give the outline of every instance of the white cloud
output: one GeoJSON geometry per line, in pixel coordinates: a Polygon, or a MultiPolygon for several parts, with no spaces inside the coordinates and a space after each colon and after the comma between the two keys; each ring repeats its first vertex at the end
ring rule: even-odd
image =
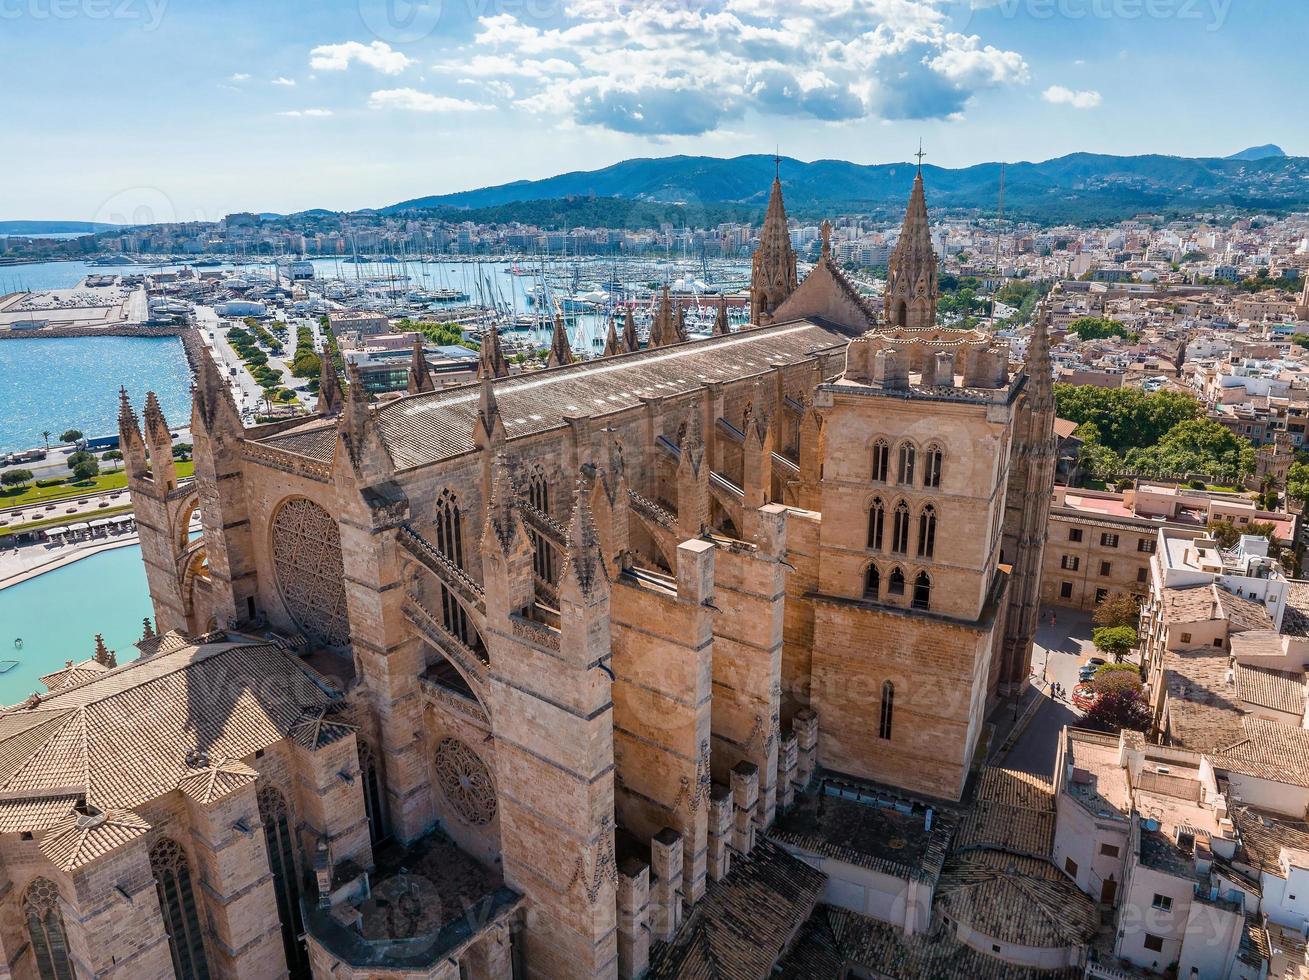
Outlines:
{"type": "Polygon", "coordinates": [[[235,73],[229,77],[231,82],[242,82],[248,80],[251,76],[247,73],[235,73]]]}
{"type": "Polygon", "coordinates": [[[1055,85],[1046,89],[1042,94],[1042,98],[1047,102],[1058,105],[1068,105],[1077,109],[1091,109],[1102,105],[1102,95],[1097,91],[1093,90],[1075,91],[1060,85],[1055,85]]]}
{"type": "Polygon", "coordinates": [[[369,99],[369,108],[377,110],[392,109],[419,112],[456,112],[477,111],[493,108],[488,105],[451,97],[434,95],[411,88],[399,88],[395,89],[373,91],[369,99]]]}
{"type": "Polygon", "coordinates": [[[956,119],[978,92],[1029,81],[1029,69],[1021,53],[988,45],[981,37],[950,31],[942,0],[722,0],[714,4],[689,4],[681,0],[562,0],[562,16],[548,29],[509,13],[480,17],[472,43],[454,49],[432,68],[465,79],[484,79],[486,95],[528,111],[555,115],[565,122],[651,136],[696,135],[714,131],[750,112],[839,122],[866,119],[956,119]],[[511,84],[521,95],[514,101],[502,86],[511,84]]]}
{"type": "Polygon", "coordinates": [[[344,71],[355,61],[388,75],[396,75],[413,63],[413,59],[393,49],[384,41],[374,41],[370,44],[352,41],[337,44],[319,45],[310,51],[310,67],[316,70],[331,71],[344,71]]]}
{"type": "Polygon", "coordinates": [[[284,76],[280,76],[272,79],[271,84],[279,86],[289,87],[293,87],[297,84],[295,80],[284,76]]]}
{"type": "Polygon", "coordinates": [[[294,110],[279,112],[278,115],[282,117],[293,118],[325,118],[333,116],[333,110],[322,108],[310,108],[302,110],[294,110]]]}

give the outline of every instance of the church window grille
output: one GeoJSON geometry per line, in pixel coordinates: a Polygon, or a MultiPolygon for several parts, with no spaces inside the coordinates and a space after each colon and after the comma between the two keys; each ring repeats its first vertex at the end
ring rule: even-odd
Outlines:
{"type": "Polygon", "coordinates": [[[872,549],[878,550],[882,548],[885,519],[885,507],[881,498],[875,498],[869,509],[868,536],[867,546],[872,549]]]}
{"type": "MultiPolygon", "coordinates": [[[[455,496],[449,489],[444,489],[438,500],[436,522],[437,550],[459,568],[464,568],[461,511],[455,496]]],[[[440,589],[443,625],[447,632],[470,645],[470,631],[465,610],[458,600],[442,582],[440,589]]]]}
{"type": "Polygon", "coordinates": [[[872,450],[872,480],[876,482],[888,483],[889,473],[889,446],[887,442],[879,439],[874,444],[872,450]]]}
{"type": "Polygon", "coordinates": [[[150,866],[155,879],[175,974],[179,980],[208,980],[209,972],[201,930],[198,904],[186,855],[180,844],[168,837],[157,842],[150,852],[150,866]]]}
{"type": "Polygon", "coordinates": [[[299,880],[296,870],[293,839],[290,827],[289,808],[284,795],[271,785],[265,785],[258,792],[257,799],[259,812],[264,831],[268,862],[274,881],[275,896],[289,976],[295,980],[311,977],[307,949],[300,939],[303,929],[300,909],[299,880]]]}
{"type": "Polygon", "coordinates": [[[51,880],[42,877],[34,880],[27,890],[23,904],[28,933],[36,961],[37,974],[41,980],[74,980],[75,976],[68,949],[67,939],[61,912],[57,887],[51,880]]]}
{"type": "Polygon", "coordinates": [[[910,515],[908,507],[904,501],[900,501],[896,506],[894,513],[891,550],[898,554],[905,554],[908,550],[910,521],[910,515]]]}
{"type": "MultiPolygon", "coordinates": [[[[529,529],[529,536],[533,545],[533,566],[535,575],[552,585],[555,581],[555,569],[556,565],[553,545],[534,529],[529,529]]],[[[538,464],[534,468],[528,482],[528,498],[531,506],[542,513],[549,515],[549,492],[548,483],[542,467],[538,464]]]]}
{"type": "Polygon", "coordinates": [[[914,474],[916,455],[916,450],[911,443],[905,442],[900,445],[898,455],[898,482],[903,485],[912,485],[914,480],[914,474]]]}
{"type": "Polygon", "coordinates": [[[341,646],[349,641],[349,626],[344,585],[343,563],[338,526],[329,513],[314,502],[302,497],[290,499],[281,506],[274,517],[271,530],[273,561],[278,585],[288,612],[300,628],[313,640],[331,646],[341,646]]]}
{"type": "Polygon", "coordinates": [[[934,545],[936,530],[936,513],[933,505],[926,505],[921,512],[919,519],[918,545],[917,550],[919,557],[932,558],[934,554],[934,545]]]}
{"type": "Polygon", "coordinates": [[[881,706],[879,724],[879,739],[890,740],[892,736],[894,701],[894,685],[888,680],[882,685],[881,698],[881,706]]]}
{"type": "Polygon", "coordinates": [[[932,445],[926,450],[924,464],[923,485],[928,488],[940,488],[943,455],[942,451],[939,446],[932,445]]]}
{"type": "Polygon", "coordinates": [[[905,591],[905,577],[903,571],[898,567],[893,569],[889,578],[888,587],[887,591],[889,596],[903,596],[905,591]]]}
{"type": "Polygon", "coordinates": [[[927,572],[922,571],[915,578],[912,604],[914,608],[926,610],[930,608],[931,581],[927,572]]]}
{"type": "Polygon", "coordinates": [[[865,574],[864,597],[870,599],[878,599],[880,595],[880,572],[876,565],[869,564],[865,574]]]}
{"type": "Polygon", "coordinates": [[[497,809],[496,792],[493,778],[488,768],[478,755],[464,743],[454,738],[445,738],[437,745],[435,765],[438,785],[457,816],[465,822],[477,826],[484,826],[493,822],[497,809]]]}

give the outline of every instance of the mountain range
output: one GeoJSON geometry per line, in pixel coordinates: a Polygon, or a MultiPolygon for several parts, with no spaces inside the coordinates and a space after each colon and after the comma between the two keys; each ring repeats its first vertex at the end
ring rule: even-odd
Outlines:
{"type": "MultiPolygon", "coordinates": [[[[415,210],[449,212],[498,210],[510,214],[528,202],[605,199],[678,205],[690,212],[731,204],[753,212],[764,209],[775,169],[783,182],[788,208],[798,215],[858,211],[893,211],[904,206],[916,167],[910,163],[864,165],[840,160],[802,161],[757,154],[725,158],[680,155],[626,160],[608,167],[404,201],[382,209],[389,213],[415,210]]],[[[1079,153],[1042,161],[1004,164],[1006,212],[1013,216],[1049,221],[1115,219],[1142,212],[1169,213],[1232,209],[1284,211],[1309,206],[1309,157],[1290,157],[1273,145],[1251,148],[1228,158],[1189,158],[1159,155],[1125,156],[1079,153]]],[[[927,165],[922,168],[932,207],[995,213],[1000,192],[1001,164],[992,162],[956,169],[927,165]]]]}

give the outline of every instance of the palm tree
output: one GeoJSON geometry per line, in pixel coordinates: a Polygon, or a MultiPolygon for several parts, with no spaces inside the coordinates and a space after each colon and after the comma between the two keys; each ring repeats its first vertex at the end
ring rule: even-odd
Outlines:
{"type": "Polygon", "coordinates": [[[47,452],[49,448],[49,440],[51,433],[49,430],[43,430],[42,434],[45,445],[47,452]]]}

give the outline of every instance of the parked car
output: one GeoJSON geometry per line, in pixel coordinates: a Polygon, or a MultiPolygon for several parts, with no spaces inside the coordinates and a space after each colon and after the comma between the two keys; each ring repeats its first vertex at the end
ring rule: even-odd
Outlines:
{"type": "Polygon", "coordinates": [[[1105,659],[1100,657],[1091,657],[1088,662],[1079,668],[1079,681],[1084,682],[1090,681],[1102,665],[1106,663],[1105,659]]]}
{"type": "Polygon", "coordinates": [[[1073,705],[1083,711],[1089,711],[1093,705],[1097,696],[1093,688],[1089,684],[1083,683],[1078,685],[1072,690],[1071,699],[1073,705]]]}

